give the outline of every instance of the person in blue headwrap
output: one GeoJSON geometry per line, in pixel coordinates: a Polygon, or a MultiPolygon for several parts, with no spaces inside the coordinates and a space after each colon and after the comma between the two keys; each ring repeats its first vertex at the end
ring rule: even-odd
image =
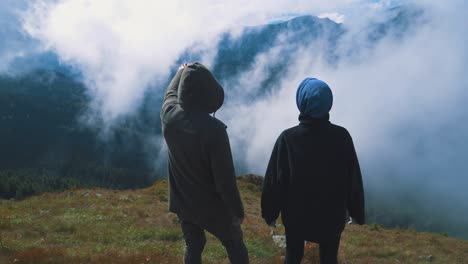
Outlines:
{"type": "Polygon", "coordinates": [[[332,124],[329,120],[329,113],[333,104],[333,95],[329,86],[323,81],[313,78],[306,78],[298,87],[296,98],[297,106],[300,112],[298,125],[285,130],[279,135],[272,152],[265,176],[261,201],[262,215],[268,225],[274,226],[280,213],[286,232],[286,252],[285,263],[291,264],[300,263],[304,253],[304,241],[311,241],[319,244],[320,264],[336,264],[340,238],[346,222],[349,215],[357,224],[364,224],[365,220],[364,195],[363,183],[359,164],[352,139],[349,133],[345,128],[332,124]]]}

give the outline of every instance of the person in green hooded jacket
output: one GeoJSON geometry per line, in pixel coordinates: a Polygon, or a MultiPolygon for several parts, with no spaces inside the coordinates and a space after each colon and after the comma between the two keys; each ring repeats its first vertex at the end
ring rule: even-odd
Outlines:
{"type": "Polygon", "coordinates": [[[205,230],[211,233],[218,238],[226,249],[231,263],[241,264],[248,263],[248,253],[244,243],[241,227],[244,217],[244,210],[237,186],[235,173],[230,145],[225,124],[209,114],[216,112],[222,105],[224,100],[224,92],[223,88],[207,68],[202,64],[195,62],[181,66],[172,80],[166,92],[161,111],[162,132],[168,147],[169,201],[169,210],[178,215],[186,244],[184,259],[185,264],[196,264],[201,263],[201,255],[206,243],[205,230]]]}

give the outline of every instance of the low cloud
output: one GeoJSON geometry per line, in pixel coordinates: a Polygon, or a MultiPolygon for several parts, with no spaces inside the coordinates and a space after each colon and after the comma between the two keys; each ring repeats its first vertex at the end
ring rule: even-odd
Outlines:
{"type": "MultiPolygon", "coordinates": [[[[266,5],[261,1],[223,1],[207,0],[199,2],[175,1],[155,1],[141,0],[137,1],[115,0],[90,1],[78,0],[45,1],[40,0],[31,5],[25,17],[24,27],[27,33],[41,42],[46,49],[55,51],[65,63],[74,65],[82,71],[87,85],[94,99],[93,110],[97,119],[110,124],[123,116],[131,115],[140,104],[147,88],[152,81],[166,78],[175,61],[187,48],[209,51],[216,54],[217,41],[220,33],[241,28],[247,25],[261,24],[279,13],[305,13],[328,8],[334,4],[347,3],[355,1],[329,1],[325,3],[318,1],[296,1],[266,5]]],[[[214,58],[213,54],[207,53],[206,58],[214,58]]]]}

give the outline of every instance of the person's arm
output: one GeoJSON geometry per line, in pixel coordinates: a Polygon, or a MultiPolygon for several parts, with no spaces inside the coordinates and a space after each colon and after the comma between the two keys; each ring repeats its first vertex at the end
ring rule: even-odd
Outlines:
{"type": "Polygon", "coordinates": [[[347,207],[348,207],[349,214],[353,220],[357,223],[361,225],[365,223],[365,204],[363,182],[360,167],[354,146],[351,136],[349,136],[350,146],[350,158],[349,173],[350,181],[348,203],[347,207]]]}
{"type": "Polygon", "coordinates": [[[179,68],[177,72],[170,83],[166,91],[161,111],[161,118],[168,112],[176,105],[178,104],[178,89],[181,77],[186,64],[182,64],[179,68]]]}
{"type": "Polygon", "coordinates": [[[261,200],[262,217],[263,217],[268,225],[274,225],[276,220],[279,216],[281,208],[281,203],[282,199],[285,199],[286,178],[285,173],[289,173],[289,167],[286,160],[284,158],[284,153],[282,153],[284,147],[282,143],[282,136],[280,135],[275,144],[269,162],[265,175],[261,200]]]}
{"type": "Polygon", "coordinates": [[[242,223],[244,216],[244,209],[238,189],[232,155],[228,136],[225,128],[219,128],[210,140],[211,144],[210,143],[209,151],[211,170],[216,188],[216,190],[222,198],[232,215],[241,223],[242,223]]]}

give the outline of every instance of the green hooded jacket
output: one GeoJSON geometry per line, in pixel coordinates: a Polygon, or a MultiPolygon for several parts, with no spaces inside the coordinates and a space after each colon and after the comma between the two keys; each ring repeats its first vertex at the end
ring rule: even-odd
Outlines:
{"type": "Polygon", "coordinates": [[[177,214],[186,221],[201,225],[214,224],[223,221],[232,221],[236,218],[244,218],[244,211],[237,185],[230,145],[225,124],[210,115],[222,106],[224,99],[224,92],[222,87],[207,68],[199,63],[192,63],[178,71],[167,89],[161,112],[162,131],[168,147],[169,197],[169,207],[170,211],[177,214]]]}

